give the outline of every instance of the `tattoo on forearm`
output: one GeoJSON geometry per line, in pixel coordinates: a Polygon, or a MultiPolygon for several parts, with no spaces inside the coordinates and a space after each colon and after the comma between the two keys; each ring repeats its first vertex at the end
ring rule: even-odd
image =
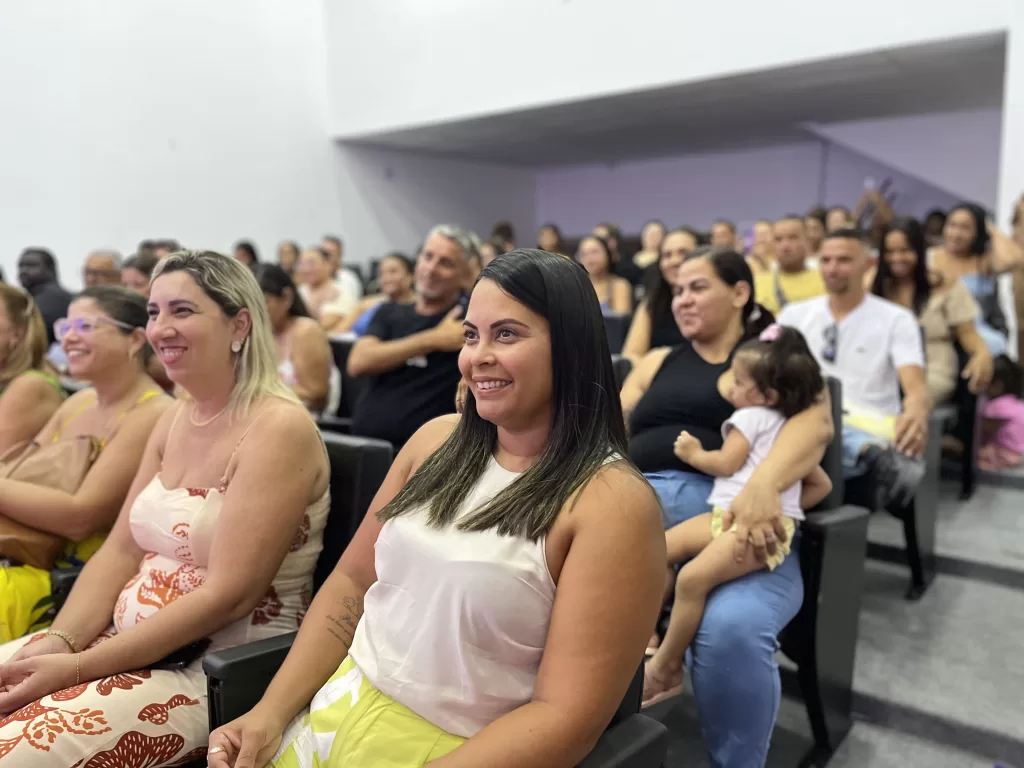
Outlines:
{"type": "Polygon", "coordinates": [[[336,603],[335,607],[327,616],[329,633],[347,646],[351,645],[357,625],[363,613],[364,606],[362,597],[346,597],[336,603]]]}

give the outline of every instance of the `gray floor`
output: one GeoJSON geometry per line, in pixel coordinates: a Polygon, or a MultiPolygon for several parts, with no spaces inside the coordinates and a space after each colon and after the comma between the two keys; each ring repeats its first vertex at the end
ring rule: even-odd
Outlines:
{"type": "MultiPolygon", "coordinates": [[[[869,560],[862,607],[854,687],[857,723],[829,764],[829,768],[991,768],[996,765],[1024,768],[1024,490],[982,484],[969,502],[958,502],[954,483],[944,484],[936,546],[946,565],[920,602],[908,603],[902,598],[908,577],[906,567],[869,560]]],[[[686,694],[652,709],[649,713],[666,724],[673,735],[667,768],[707,766],[692,698],[686,694]]],[[[811,742],[802,702],[784,699],[768,762],[769,768],[795,768],[811,742]]],[[[873,516],[868,536],[872,542],[903,545],[902,527],[884,513],[873,516]]]]}

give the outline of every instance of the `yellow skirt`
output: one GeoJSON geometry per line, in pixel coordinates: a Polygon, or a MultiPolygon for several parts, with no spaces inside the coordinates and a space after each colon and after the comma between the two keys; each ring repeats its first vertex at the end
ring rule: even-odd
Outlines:
{"type": "Polygon", "coordinates": [[[340,667],[314,698],[308,714],[296,719],[285,733],[281,748],[270,764],[276,768],[417,768],[446,755],[462,744],[466,739],[446,732],[375,688],[361,673],[351,658],[346,657],[340,667]]]}
{"type": "MultiPolygon", "coordinates": [[[[50,572],[29,565],[0,566],[0,644],[20,638],[32,631],[37,631],[47,628],[50,622],[49,612],[51,589],[50,572]]],[[[65,550],[62,561],[57,564],[58,569],[63,565],[84,562],[98,550],[106,534],[97,534],[81,542],[69,544],[65,550]]]]}
{"type": "MultiPolygon", "coordinates": [[[[791,544],[796,528],[794,519],[783,515],[783,525],[786,532],[786,540],[776,542],[776,551],[774,555],[768,555],[766,563],[769,570],[773,570],[781,564],[791,551],[791,544]]],[[[711,530],[713,538],[717,538],[723,533],[728,531],[723,531],[723,518],[724,510],[716,505],[712,512],[711,530]]]]}

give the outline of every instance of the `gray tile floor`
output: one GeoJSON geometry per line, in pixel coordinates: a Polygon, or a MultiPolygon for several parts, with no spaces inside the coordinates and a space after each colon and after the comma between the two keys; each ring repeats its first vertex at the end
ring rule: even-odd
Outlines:
{"type": "MultiPolygon", "coordinates": [[[[967,577],[940,574],[921,601],[911,604],[902,599],[908,576],[905,567],[868,560],[861,616],[854,687],[858,722],[831,761],[829,768],[991,768],[997,764],[1010,768],[1024,768],[1024,588],[978,574],[967,577]]],[[[958,502],[955,484],[944,484],[937,537],[939,555],[1024,574],[1024,490],[982,485],[969,502],[958,502]]],[[[668,725],[672,739],[667,768],[707,766],[691,696],[686,695],[652,709],[650,714],[668,725]]],[[[769,768],[796,768],[811,739],[802,702],[784,698],[768,761],[769,768]]],[[[874,542],[903,545],[902,528],[896,520],[879,513],[872,518],[869,537],[874,542]]]]}

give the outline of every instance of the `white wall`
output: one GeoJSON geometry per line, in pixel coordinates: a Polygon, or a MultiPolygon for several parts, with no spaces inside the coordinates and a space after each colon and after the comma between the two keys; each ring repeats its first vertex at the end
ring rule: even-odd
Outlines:
{"type": "Polygon", "coordinates": [[[320,0],[177,0],[165,3],[124,0],[51,0],[45,3],[5,3],[0,38],[5,64],[0,70],[3,116],[0,122],[0,262],[9,276],[22,247],[34,244],[50,247],[58,256],[63,277],[70,286],[80,285],[80,264],[87,250],[108,245],[129,253],[143,237],[176,237],[188,245],[228,249],[236,238],[251,237],[268,257],[279,239],[312,240],[341,227],[342,220],[326,128],[326,97],[320,0]]]}
{"type": "Polygon", "coordinates": [[[432,226],[441,223],[455,224],[475,231],[486,239],[495,221],[510,219],[521,242],[531,243],[535,227],[535,175],[532,171],[482,163],[453,160],[416,153],[348,146],[339,143],[336,148],[335,165],[347,252],[374,256],[396,249],[411,254],[432,226]]]}
{"type": "Polygon", "coordinates": [[[806,126],[814,133],[924,180],[958,198],[976,201],[992,211],[996,207],[999,177],[1002,109],[985,109],[806,126]]]}
{"type": "Polygon", "coordinates": [[[805,0],[686,2],[678,0],[469,0],[390,0],[386,2],[325,1],[332,134],[343,138],[383,131],[710,78],[893,47],[1003,31],[1007,28],[1014,0],[898,0],[860,0],[854,9],[845,4],[805,0]]]}
{"type": "Polygon", "coordinates": [[[899,197],[896,209],[909,215],[922,216],[932,207],[947,207],[955,202],[954,198],[922,181],[846,149],[833,147],[825,154],[819,141],[810,140],[800,143],[729,152],[669,157],[615,165],[591,165],[545,169],[537,177],[537,222],[555,221],[566,235],[583,234],[604,218],[617,222],[626,232],[638,232],[645,221],[655,217],[672,226],[684,224],[707,229],[716,218],[727,217],[738,223],[749,223],[761,218],[775,218],[788,213],[802,213],[815,204],[853,206],[864,189],[865,178],[892,178],[899,197]]]}

